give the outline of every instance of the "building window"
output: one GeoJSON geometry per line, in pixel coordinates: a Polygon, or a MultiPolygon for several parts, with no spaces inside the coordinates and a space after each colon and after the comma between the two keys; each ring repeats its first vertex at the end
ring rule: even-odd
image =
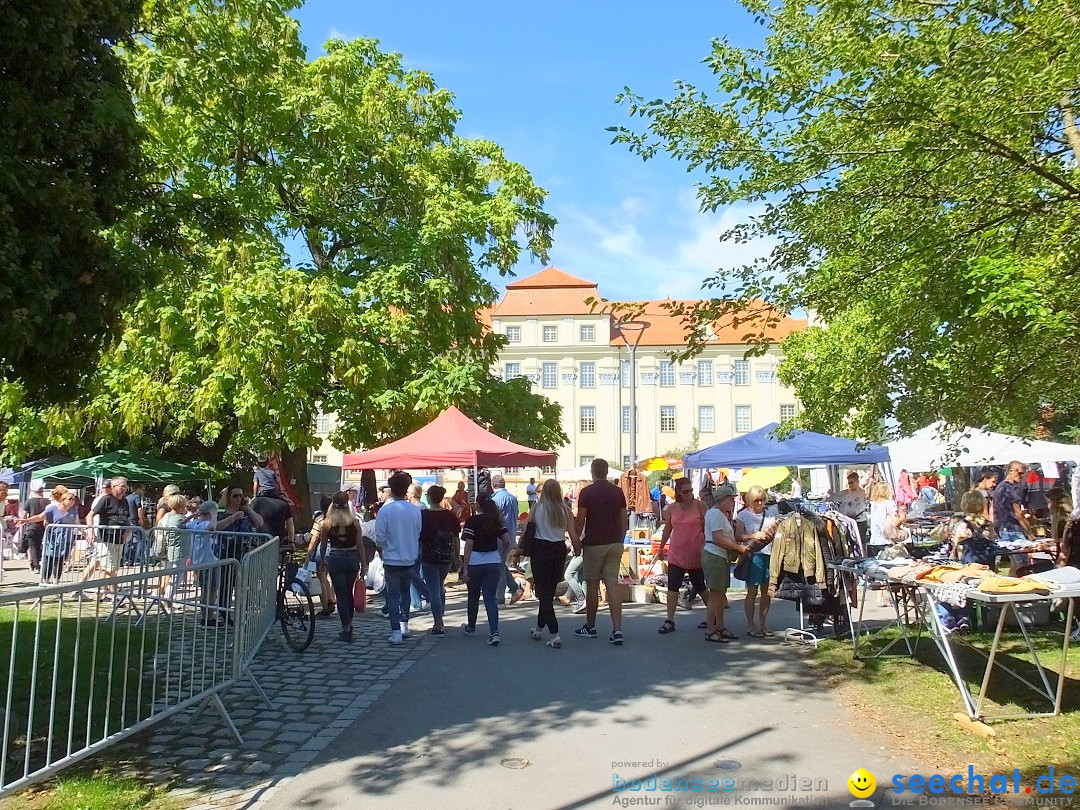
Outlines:
{"type": "MultiPolygon", "coordinates": [[[[621,431],[624,433],[629,433],[631,428],[630,421],[630,406],[624,404],[621,411],[621,431]]],[[[637,432],[640,433],[640,417],[636,421],[637,432]]],[[[639,410],[637,406],[635,406],[635,415],[639,417],[639,410]]]]}
{"type": "Polygon", "coordinates": [[[780,404],[780,419],[781,423],[794,419],[796,415],[796,404],[780,404]]]}
{"type": "Polygon", "coordinates": [[[676,407],[672,405],[660,406],[660,432],[665,433],[672,433],[676,431],[676,407]]]}
{"type": "Polygon", "coordinates": [[[558,364],[555,362],[544,362],[542,365],[542,387],[546,389],[552,389],[557,388],[558,382],[558,364]]]}
{"type": "Polygon", "coordinates": [[[582,362],[580,365],[580,379],[582,388],[595,388],[596,384],[596,366],[594,362],[582,362]]]}
{"type": "Polygon", "coordinates": [[[583,466],[588,465],[595,459],[595,455],[579,455],[579,466],[583,466]]]}
{"type": "Polygon", "coordinates": [[[751,430],[751,406],[747,405],[737,405],[735,408],[735,432],[747,432],[751,430]]]}
{"type": "Polygon", "coordinates": [[[520,475],[520,468],[516,467],[505,467],[504,470],[504,474],[509,475],[520,475]]]}
{"type": "Polygon", "coordinates": [[[662,387],[670,387],[675,385],[675,373],[673,361],[660,361],[659,368],[659,382],[662,387]]]}
{"type": "Polygon", "coordinates": [[[591,433],[596,431],[596,406],[582,406],[580,409],[580,432],[585,433],[591,433]]]}
{"type": "Polygon", "coordinates": [[[713,361],[709,360],[699,360],[697,363],[697,383],[699,387],[712,386],[714,381],[713,376],[713,361]]]}
{"type": "Polygon", "coordinates": [[[595,342],[595,325],[581,325],[579,332],[581,342],[595,342]]]}
{"type": "Polygon", "coordinates": [[[318,414],[316,418],[315,429],[316,434],[324,436],[330,433],[330,417],[326,414],[318,414]]]}
{"type": "Polygon", "coordinates": [[[322,464],[324,465],[328,463],[328,456],[325,454],[313,454],[311,462],[313,464],[322,464]]]}
{"type": "Polygon", "coordinates": [[[750,382],[750,364],[748,360],[736,360],[734,364],[734,385],[748,385],[750,382]]]}
{"type": "Polygon", "coordinates": [[[555,474],[555,466],[541,466],[540,471],[541,475],[546,475],[550,476],[555,474]]]}
{"type": "Polygon", "coordinates": [[[509,362],[505,364],[504,371],[504,381],[508,381],[517,378],[521,376],[521,363],[509,362]]]}
{"type": "Polygon", "coordinates": [[[506,335],[508,342],[515,343],[521,342],[521,326],[517,325],[506,327],[506,335]]]}
{"type": "Polygon", "coordinates": [[[545,325],[542,329],[542,338],[543,342],[558,342],[558,327],[555,325],[545,325]]]}
{"type": "Polygon", "coordinates": [[[622,388],[630,388],[631,377],[630,360],[622,360],[620,366],[620,384],[622,388]]]}
{"type": "Polygon", "coordinates": [[[715,407],[712,405],[702,405],[698,407],[698,428],[700,432],[715,432],[715,407]]]}

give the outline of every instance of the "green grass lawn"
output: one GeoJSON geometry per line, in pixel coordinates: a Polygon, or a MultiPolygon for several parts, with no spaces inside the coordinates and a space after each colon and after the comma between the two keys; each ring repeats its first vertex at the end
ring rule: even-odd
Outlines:
{"type": "MultiPolygon", "coordinates": [[[[107,603],[66,601],[62,610],[55,601],[37,607],[28,600],[21,603],[18,613],[11,607],[0,608],[0,696],[11,701],[4,780],[7,784],[21,777],[28,760],[31,772],[134,724],[199,691],[205,683],[220,679],[228,665],[206,667],[205,661],[229,661],[221,632],[197,632],[193,610],[170,617],[154,612],[141,624],[136,613],[120,612],[112,621],[105,621],[111,607],[107,603]]],[[[97,778],[80,771],[77,776],[58,780],[51,800],[68,802],[57,807],[140,807],[150,800],[133,789],[134,783],[116,776],[105,779],[103,790],[116,795],[116,800],[97,805],[97,778]]]]}
{"type": "MultiPolygon", "coordinates": [[[[964,709],[960,694],[934,642],[924,635],[918,646],[916,659],[901,658],[854,661],[850,640],[823,641],[811,662],[861,715],[881,719],[879,729],[919,760],[959,771],[971,764],[998,772],[1018,768],[1026,776],[1048,771],[1050,766],[1073,775],[1080,771],[1080,644],[1069,648],[1062,716],[989,723],[997,736],[984,738],[958,723],[953,716],[964,709]]],[[[990,713],[1006,707],[1027,711],[1047,711],[1050,704],[1005,674],[994,673],[988,691],[990,713]]],[[[1035,634],[1038,657],[1050,673],[1052,687],[1061,668],[1061,628],[1035,634]]],[[[1018,638],[1004,643],[998,659],[1034,683],[1039,681],[1024,643],[1018,638]]],[[[961,645],[954,645],[960,667],[977,695],[986,659],[961,645]]],[[[974,633],[968,640],[984,651],[989,649],[990,635],[974,633]]]]}
{"type": "Polygon", "coordinates": [[[136,779],[120,776],[106,772],[78,773],[69,777],[61,777],[44,789],[0,800],[0,810],[177,810],[185,805],[185,801],[170,797],[166,792],[166,788],[146,784],[136,779]]]}

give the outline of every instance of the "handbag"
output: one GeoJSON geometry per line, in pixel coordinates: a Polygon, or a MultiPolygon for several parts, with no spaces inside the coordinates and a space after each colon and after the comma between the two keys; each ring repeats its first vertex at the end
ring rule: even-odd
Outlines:
{"type": "Polygon", "coordinates": [[[754,553],[749,553],[740,555],[738,560],[735,565],[733,571],[734,578],[741,581],[746,582],[751,574],[751,565],[754,553]]]}
{"type": "Polygon", "coordinates": [[[353,602],[354,610],[358,613],[362,613],[366,610],[367,594],[367,589],[364,577],[360,576],[355,582],[353,588],[353,602]]]}
{"type": "Polygon", "coordinates": [[[317,563],[311,561],[301,570],[305,571],[307,578],[306,584],[309,593],[312,597],[321,596],[322,592],[321,582],[317,575],[317,563]]]}
{"type": "Polygon", "coordinates": [[[536,534],[536,526],[535,522],[530,520],[526,525],[524,532],[520,541],[519,546],[524,556],[531,557],[535,554],[537,541],[536,534]]]}

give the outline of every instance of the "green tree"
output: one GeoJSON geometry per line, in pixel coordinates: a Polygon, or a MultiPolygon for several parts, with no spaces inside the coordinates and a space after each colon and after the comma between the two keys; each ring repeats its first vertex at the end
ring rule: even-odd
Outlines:
{"type": "Polygon", "coordinates": [[[16,438],[28,442],[89,435],[99,445],[147,441],[224,449],[225,460],[243,465],[254,451],[281,450],[286,469],[306,493],[306,456],[318,410],[342,416],[333,440],[343,446],[372,445],[415,429],[451,403],[514,439],[551,447],[563,443],[558,410],[520,384],[503,384],[489,374],[503,338],[485,331],[476,313],[496,297],[480,268],[508,272],[524,250],[545,256],[554,222],[542,209],[545,192],[493,142],[458,137],[452,96],[423,72],[404,70],[399,55],[384,53],[373,40],[329,41],[324,56],[309,62],[288,0],[239,0],[225,4],[164,1],[149,5],[148,38],[124,49],[156,181],[212,214],[185,218],[182,248],[161,259],[159,283],[125,313],[122,342],[102,357],[87,406],[81,413],[53,411],[36,427],[24,421],[16,438]]]}
{"type": "Polygon", "coordinates": [[[141,5],[137,0],[25,0],[0,6],[0,209],[0,372],[23,384],[24,394],[40,402],[71,395],[78,378],[78,369],[97,352],[119,309],[132,299],[141,282],[140,264],[130,255],[130,224],[124,215],[145,192],[139,177],[139,133],[129,88],[112,45],[129,40],[141,5]]]}
{"type": "MultiPolygon", "coordinates": [[[[880,435],[882,419],[895,419],[900,429],[918,428],[936,418],[1016,430],[1031,430],[1044,407],[1073,413],[1080,399],[1080,319],[1074,292],[1080,268],[1073,233],[1080,211],[1080,135],[1075,124],[1080,82],[1080,14],[1073,3],[1012,0],[837,0],[833,3],[742,1],[768,33],[763,49],[741,49],[717,39],[708,58],[717,83],[715,95],[681,82],[673,99],[647,101],[627,91],[620,98],[646,129],[616,128],[616,139],[647,159],[663,151],[705,176],[697,188],[704,211],[739,202],[756,204],[762,213],[726,235],[732,241],[769,233],[779,242],[767,259],[706,280],[722,296],[687,311],[699,326],[719,318],[743,318],[763,302],[786,311],[805,307],[826,322],[787,339],[780,378],[795,388],[804,406],[795,425],[868,437],[880,435]]],[[[761,323],[747,329],[751,338],[762,339],[761,323]]]]}

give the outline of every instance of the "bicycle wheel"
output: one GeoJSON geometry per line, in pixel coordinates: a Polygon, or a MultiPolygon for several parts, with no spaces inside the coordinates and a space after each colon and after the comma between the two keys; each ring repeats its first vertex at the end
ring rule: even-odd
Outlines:
{"type": "Polygon", "coordinates": [[[312,643],[315,629],[314,606],[310,595],[305,585],[294,579],[284,591],[279,608],[279,622],[287,645],[295,652],[302,652],[312,643]]]}

